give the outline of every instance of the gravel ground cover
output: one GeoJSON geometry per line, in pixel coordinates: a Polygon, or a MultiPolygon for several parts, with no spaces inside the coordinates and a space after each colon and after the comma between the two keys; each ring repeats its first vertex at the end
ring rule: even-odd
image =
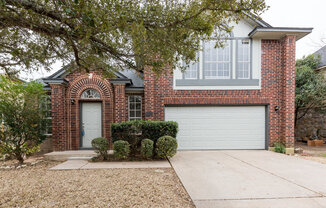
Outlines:
{"type": "Polygon", "coordinates": [[[185,208],[194,206],[191,200],[174,172],[172,168],[156,169],[120,169],[76,170],[54,171],[48,169],[60,163],[52,162],[42,161],[35,165],[17,169],[0,169],[0,207],[127,207],[180,207],[185,208]]]}

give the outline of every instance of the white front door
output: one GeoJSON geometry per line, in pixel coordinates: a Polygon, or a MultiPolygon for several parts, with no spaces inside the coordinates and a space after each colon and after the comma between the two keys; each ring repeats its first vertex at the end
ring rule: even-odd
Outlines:
{"type": "Polygon", "coordinates": [[[102,119],[101,112],[102,112],[101,108],[102,104],[97,102],[90,102],[88,103],[82,103],[82,142],[81,147],[86,148],[90,148],[92,147],[91,142],[94,138],[101,137],[102,135],[102,119]]]}
{"type": "Polygon", "coordinates": [[[179,107],[165,107],[165,120],[178,122],[179,127],[179,131],[177,135],[178,146],[180,150],[188,150],[217,149],[265,149],[265,106],[202,106],[190,107],[183,106],[179,107]]]}

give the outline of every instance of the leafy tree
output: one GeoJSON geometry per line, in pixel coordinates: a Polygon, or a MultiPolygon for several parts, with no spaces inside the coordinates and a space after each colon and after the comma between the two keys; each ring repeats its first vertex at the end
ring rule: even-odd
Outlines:
{"type": "Polygon", "coordinates": [[[238,21],[249,14],[254,16],[259,15],[268,8],[263,0],[117,0],[0,0],[0,69],[4,70],[7,74],[14,73],[20,70],[38,70],[41,66],[49,69],[50,65],[57,60],[61,60],[65,64],[69,63],[71,69],[104,69],[109,72],[127,67],[141,71],[146,65],[156,73],[166,72],[165,66],[176,67],[182,60],[188,63],[195,58],[196,51],[200,48],[200,40],[212,36],[216,38],[217,46],[223,45],[222,38],[233,29],[228,24],[232,21],[238,21]]]}
{"type": "Polygon", "coordinates": [[[0,80],[0,120],[2,124],[0,132],[0,156],[8,156],[15,157],[22,164],[25,156],[39,150],[39,146],[45,138],[44,134],[45,122],[45,109],[42,104],[44,99],[44,93],[42,84],[35,82],[27,83],[15,82],[1,75],[0,80]]]}
{"type": "Polygon", "coordinates": [[[295,91],[296,95],[295,100],[295,124],[297,124],[297,121],[302,118],[312,109],[317,110],[322,110],[326,105],[326,81],[322,73],[319,73],[316,69],[320,62],[319,57],[314,55],[310,55],[301,59],[297,60],[296,65],[296,87],[295,91]]]}

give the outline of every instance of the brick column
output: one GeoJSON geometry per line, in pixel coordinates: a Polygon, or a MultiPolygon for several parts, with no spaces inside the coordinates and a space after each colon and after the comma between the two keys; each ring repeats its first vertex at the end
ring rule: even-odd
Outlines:
{"type": "Polygon", "coordinates": [[[125,93],[125,84],[114,84],[115,100],[115,111],[114,109],[115,115],[115,119],[114,117],[115,122],[120,122],[125,121],[127,120],[126,116],[125,93]]]}
{"type": "Polygon", "coordinates": [[[51,100],[52,108],[51,106],[52,114],[52,133],[53,151],[62,151],[67,150],[67,146],[66,133],[66,121],[65,123],[66,117],[66,107],[65,94],[66,90],[64,85],[60,84],[50,84],[51,90],[51,100]]]}
{"type": "Polygon", "coordinates": [[[285,36],[281,41],[283,53],[283,59],[284,87],[283,96],[284,108],[282,112],[283,114],[283,124],[284,130],[283,132],[287,150],[288,150],[288,153],[292,153],[294,146],[294,130],[295,108],[295,54],[296,36],[285,36]]]}
{"type": "Polygon", "coordinates": [[[154,120],[154,116],[155,114],[154,110],[155,102],[154,96],[155,92],[154,88],[155,86],[155,73],[149,70],[145,70],[144,75],[144,96],[145,104],[144,102],[145,108],[145,119],[152,120],[154,120]]]}

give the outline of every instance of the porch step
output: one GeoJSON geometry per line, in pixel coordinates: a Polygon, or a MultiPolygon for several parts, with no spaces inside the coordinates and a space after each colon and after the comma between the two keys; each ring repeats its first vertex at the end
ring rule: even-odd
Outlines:
{"type": "Polygon", "coordinates": [[[52,152],[45,154],[44,157],[45,160],[58,161],[64,161],[78,158],[79,160],[82,158],[86,160],[90,159],[95,156],[98,155],[92,150],[77,150],[73,151],[68,151],[52,152]]]}

